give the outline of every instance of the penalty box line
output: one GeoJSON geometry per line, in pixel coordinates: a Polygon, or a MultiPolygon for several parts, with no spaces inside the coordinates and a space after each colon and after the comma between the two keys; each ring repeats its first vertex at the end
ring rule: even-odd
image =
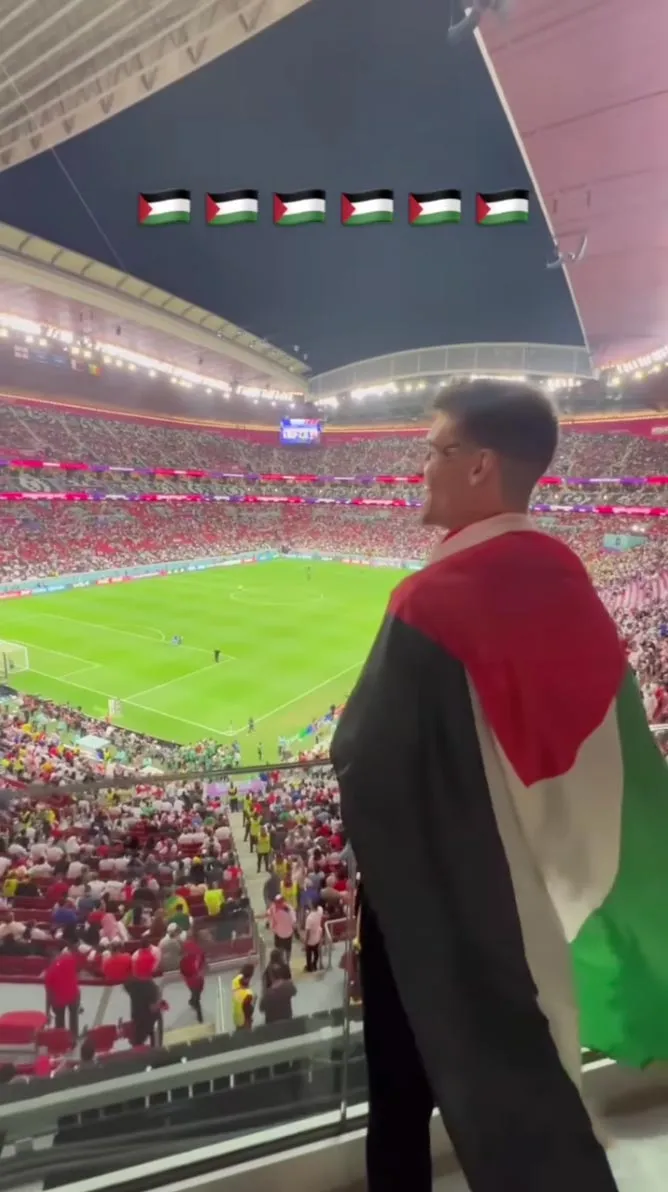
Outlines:
{"type": "MultiPolygon", "coordinates": [[[[261,723],[315,693],[354,670],[362,666],[365,659],[361,659],[340,671],[308,690],[303,692],[270,711],[254,719],[254,725],[261,723]]],[[[236,737],[247,731],[247,724],[242,727],[222,734],[227,737],[236,737]]]]}

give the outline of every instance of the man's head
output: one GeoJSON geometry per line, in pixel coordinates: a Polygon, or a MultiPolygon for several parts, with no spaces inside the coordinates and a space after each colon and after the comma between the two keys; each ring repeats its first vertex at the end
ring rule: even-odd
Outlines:
{"type": "Polygon", "coordinates": [[[498,514],[526,512],[533,487],[551,464],[558,444],[558,424],[556,414],[548,398],[539,390],[523,384],[481,380],[476,382],[464,382],[445,389],[436,400],[434,422],[428,436],[427,458],[424,471],[426,493],[422,513],[423,524],[454,530],[498,514]]]}

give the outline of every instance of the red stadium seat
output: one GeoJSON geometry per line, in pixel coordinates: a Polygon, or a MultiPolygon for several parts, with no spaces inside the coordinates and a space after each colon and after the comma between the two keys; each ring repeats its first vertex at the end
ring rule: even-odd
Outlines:
{"type": "Polygon", "coordinates": [[[56,1057],[66,1055],[72,1051],[74,1047],[74,1037],[70,1031],[65,1028],[45,1028],[38,1033],[36,1039],[36,1045],[38,1049],[45,1049],[50,1057],[56,1057]]]}

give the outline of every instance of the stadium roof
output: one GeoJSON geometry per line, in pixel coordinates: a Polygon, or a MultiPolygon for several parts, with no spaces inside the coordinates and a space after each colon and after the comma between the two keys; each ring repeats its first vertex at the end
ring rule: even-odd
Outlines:
{"type": "Polygon", "coordinates": [[[557,241],[557,252],[577,254],[587,237],[583,258],[569,267],[571,283],[590,346],[599,364],[648,355],[668,342],[668,91],[666,87],[666,48],[668,41],[668,3],[664,0],[643,0],[642,5],[623,0],[557,0],[514,0],[506,21],[487,19],[480,44],[488,51],[492,75],[508,106],[541,191],[557,241]]]}
{"type": "Polygon", "coordinates": [[[0,171],[66,141],[202,67],[304,5],[309,0],[0,0],[0,171]]]}
{"type": "Polygon", "coordinates": [[[112,343],[145,356],[156,358],[186,370],[245,385],[265,385],[281,391],[304,392],[308,367],[301,361],[222,318],[131,275],[0,222],[0,312],[81,336],[87,335],[101,343],[112,343]]]}
{"type": "Polygon", "coordinates": [[[472,343],[436,346],[394,353],[365,360],[320,374],[311,379],[310,394],[317,407],[338,421],[358,421],[365,418],[386,419],[405,417],[413,420],[432,408],[434,393],[450,381],[491,376],[517,381],[533,380],[555,390],[575,388],[592,379],[591,363],[586,347],[503,342],[499,343],[472,343]]]}

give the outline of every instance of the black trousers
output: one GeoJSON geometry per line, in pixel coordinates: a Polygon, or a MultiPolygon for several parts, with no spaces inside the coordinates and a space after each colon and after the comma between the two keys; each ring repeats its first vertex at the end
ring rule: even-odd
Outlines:
{"type": "Polygon", "coordinates": [[[53,1008],[54,1020],[54,1026],[59,1029],[65,1028],[67,1016],[67,1025],[69,1030],[76,1040],[78,1036],[79,1002],[68,1005],[67,1007],[53,1008]]]}
{"type": "MultiPolygon", "coordinates": [[[[361,931],[361,972],[364,1007],[364,1032],[369,1084],[369,1119],[367,1141],[367,1191],[377,1192],[432,1192],[430,1122],[435,1101],[409,1022],[399,998],[383,939],[373,913],[363,900],[361,931]]],[[[587,1114],[573,1083],[566,1079],[562,1104],[554,1119],[545,1119],[545,1105],[535,1105],[529,1095],[516,1116],[523,1122],[520,1136],[504,1132],[485,1145],[490,1136],[489,1121],[485,1122],[467,1104],[459,1105],[455,1120],[444,1121],[471,1192],[618,1192],[603,1148],[596,1139],[587,1114]]],[[[478,1076],[483,1087],[491,1090],[484,1109],[492,1121],[503,1114],[504,1106],[496,1099],[498,1086],[493,1074],[494,1056],[478,1076]]],[[[521,1082],[508,1090],[506,1096],[522,1098],[521,1082]]],[[[457,1104],[457,1090],[453,1090],[452,1101],[457,1104]]]]}
{"type": "Polygon", "coordinates": [[[307,972],[315,972],[319,969],[320,953],[320,945],[309,945],[305,945],[306,963],[307,972]]]}
{"type": "Polygon", "coordinates": [[[200,1025],[203,1021],[203,1015],[201,1001],[204,985],[203,985],[190,989],[190,993],[189,1004],[194,1011],[198,1022],[200,1025]]]}
{"type": "Polygon", "coordinates": [[[286,959],[289,960],[291,956],[292,946],[293,941],[292,937],[284,938],[274,935],[274,947],[285,955],[286,959]]]}
{"type": "Polygon", "coordinates": [[[257,852],[257,873],[260,873],[263,865],[268,874],[270,871],[270,861],[271,853],[263,853],[257,852]]]}

